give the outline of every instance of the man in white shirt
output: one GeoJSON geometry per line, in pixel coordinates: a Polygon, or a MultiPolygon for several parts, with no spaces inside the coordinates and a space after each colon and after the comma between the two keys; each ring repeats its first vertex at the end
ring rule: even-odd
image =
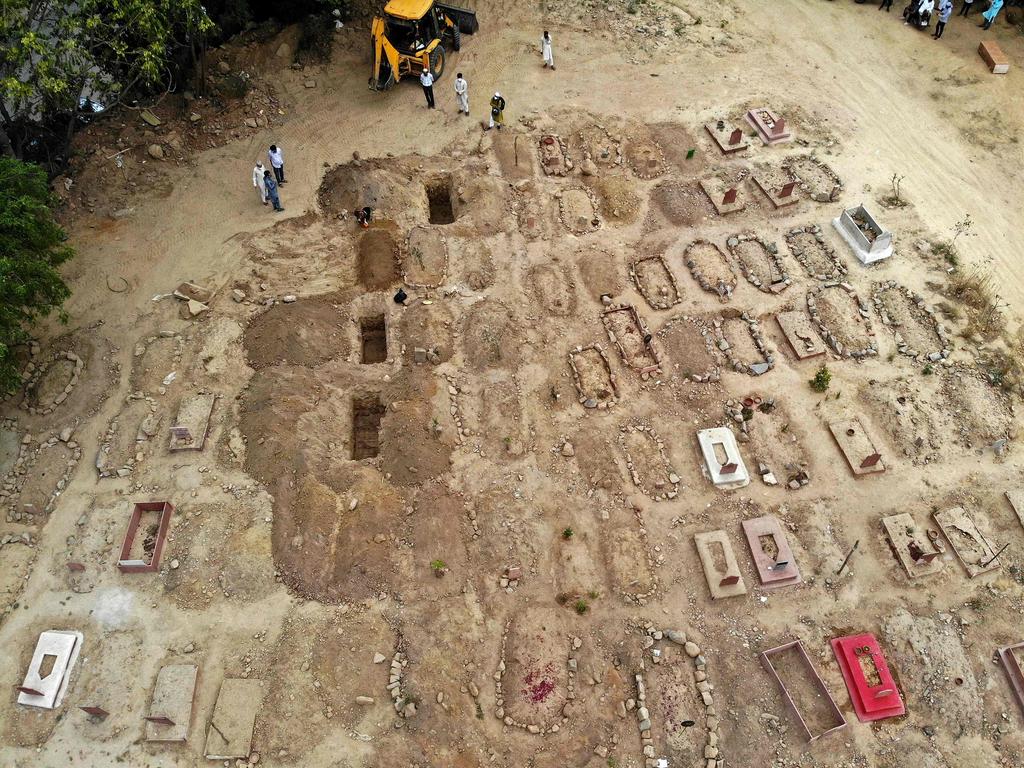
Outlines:
{"type": "Polygon", "coordinates": [[[435,108],[433,88],[434,77],[427,68],[424,68],[420,75],[420,81],[426,97],[428,108],[431,109],[435,108]]]}
{"type": "Polygon", "coordinates": [[[263,205],[267,205],[268,201],[264,178],[265,168],[261,162],[257,161],[252,172],[252,177],[253,185],[257,190],[261,201],[263,205]]]}
{"type": "Polygon", "coordinates": [[[542,42],[542,54],[545,68],[550,67],[553,71],[555,68],[553,59],[552,42],[549,33],[546,29],[543,33],[542,42]]]}
{"type": "Polygon", "coordinates": [[[277,183],[282,185],[286,183],[284,174],[283,161],[283,150],[276,145],[271,145],[268,152],[268,155],[277,183]]]}
{"type": "Polygon", "coordinates": [[[468,97],[468,84],[460,71],[455,80],[454,88],[457,98],[459,112],[467,115],[469,114],[468,97]]]}

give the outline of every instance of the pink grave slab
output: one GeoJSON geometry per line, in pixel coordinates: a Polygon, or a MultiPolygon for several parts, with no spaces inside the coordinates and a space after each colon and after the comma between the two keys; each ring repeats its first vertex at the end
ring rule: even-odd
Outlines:
{"type": "Polygon", "coordinates": [[[869,722],[905,714],[905,706],[876,638],[869,633],[832,639],[831,644],[849,693],[855,712],[861,722],[869,722]],[[872,664],[878,681],[875,685],[866,678],[862,664],[870,668],[872,664]]]}
{"type": "Polygon", "coordinates": [[[785,120],[777,114],[765,108],[750,109],[746,114],[746,119],[756,130],[762,141],[767,145],[772,145],[792,140],[792,134],[789,130],[785,120]]]}
{"type": "Polygon", "coordinates": [[[742,521],[742,526],[763,587],[768,590],[797,584],[803,581],[780,521],[774,516],[768,515],[761,517],[742,521]],[[763,546],[765,536],[769,538],[768,547],[774,549],[776,553],[774,557],[763,546]]]}
{"type": "Polygon", "coordinates": [[[1024,642],[1005,647],[999,648],[997,652],[1016,699],[1024,714],[1024,672],[1021,668],[1019,654],[1024,654],[1024,642]]]}

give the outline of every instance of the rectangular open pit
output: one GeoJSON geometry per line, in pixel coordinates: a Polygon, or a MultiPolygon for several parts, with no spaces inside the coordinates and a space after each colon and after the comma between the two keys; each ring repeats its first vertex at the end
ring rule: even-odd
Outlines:
{"type": "Polygon", "coordinates": [[[386,407],[382,404],[378,395],[372,394],[352,397],[352,460],[358,460],[375,457],[379,454],[380,442],[380,426],[386,407]]]}
{"type": "Polygon", "coordinates": [[[364,317],[360,319],[361,364],[372,364],[385,362],[387,358],[387,340],[385,316],[381,314],[364,317]]]}
{"type": "Polygon", "coordinates": [[[170,502],[162,501],[138,502],[134,504],[125,535],[117,564],[118,569],[123,573],[144,573],[157,571],[174,507],[170,502]]]}
{"type": "Polygon", "coordinates": [[[784,699],[795,715],[808,740],[813,741],[846,726],[846,720],[800,641],[797,640],[760,653],[762,664],[779,685],[784,699]]]}
{"type": "Polygon", "coordinates": [[[428,201],[429,223],[436,225],[445,225],[453,223],[455,219],[452,200],[452,178],[446,175],[437,177],[427,182],[424,186],[428,201]]]}

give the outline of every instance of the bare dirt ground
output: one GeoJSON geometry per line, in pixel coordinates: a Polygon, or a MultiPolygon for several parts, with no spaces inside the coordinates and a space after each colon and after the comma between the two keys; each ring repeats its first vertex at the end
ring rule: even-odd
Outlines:
{"type": "MultiPolygon", "coordinates": [[[[993,651],[1024,640],[1024,530],[1002,493],[1020,488],[1019,402],[995,385],[985,362],[999,343],[963,337],[963,315],[942,295],[948,264],[918,245],[950,239],[952,224],[971,212],[977,225],[958,242],[962,270],[978,264],[995,274],[1013,328],[1024,293],[1016,245],[1024,223],[1024,185],[1020,179],[1024,38],[1002,20],[990,32],[1014,63],[1008,76],[991,77],[975,53],[982,31],[955,17],[939,43],[868,4],[797,0],[546,3],[480,2],[481,31],[451,58],[432,112],[413,83],[382,95],[366,90],[366,28],[339,31],[332,64],[293,70],[280,44],[294,45],[296,30],[218,50],[232,71],[251,71],[258,93],[224,112],[201,103],[154,131],[125,116],[121,170],[106,147],[87,157],[68,198],[68,224],[80,256],[69,266],[71,327],[47,327],[0,424],[0,622],[0,765],[25,766],[206,765],[204,745],[221,682],[237,676],[262,681],[251,752],[236,764],[346,768],[393,766],[640,768],[664,757],[670,766],[976,767],[1024,765],[1021,714],[993,651]],[[772,316],[806,308],[806,293],[830,285],[831,261],[802,268],[785,236],[816,224],[871,315],[876,356],[796,359],[772,316]],[[880,517],[905,511],[927,529],[936,510],[965,507],[1000,554],[996,568],[971,580],[946,543],[939,572],[910,581],[883,536],[880,517]],[[848,721],[845,730],[809,745],[757,654],[799,638],[848,721]],[[907,707],[905,717],[858,723],[828,640],[861,631],[877,635],[907,707]],[[14,699],[40,630],[79,629],[86,639],[63,706],[54,712],[17,706],[14,699]],[[167,663],[199,664],[199,682],[186,744],[147,744],[143,732],[157,671],[167,663]],[[159,572],[122,575],[115,567],[131,502],[168,499],[176,507],[159,572]],[[768,513],[779,517],[805,582],[775,592],[762,589],[739,522],[768,513]],[[756,106],[782,113],[796,141],[725,158],[702,129],[720,117],[737,125],[756,106]],[[865,203],[897,237],[893,258],[862,268],[830,225],[842,207],[865,203]],[[737,492],[716,491],[703,471],[695,430],[731,426],[753,482],[737,492]],[[834,179],[803,159],[812,153],[843,182],[837,200],[775,208],[746,176],[756,167],[799,169],[810,192],[831,192],[834,179]],[[774,244],[793,285],[778,295],[744,280],[726,241],[742,231],[774,244]],[[693,535],[721,529],[730,542],[748,593],[712,602],[693,535]],[[827,428],[830,421],[858,417],[887,471],[855,479],[827,428]],[[218,394],[202,451],[168,452],[168,431],[188,395],[218,394]],[[899,293],[873,303],[876,286],[891,280],[924,298],[952,337],[949,358],[928,362],[899,351],[896,333],[927,355],[935,332],[899,293]],[[270,142],[285,148],[284,214],[260,206],[248,176],[270,142]],[[633,306],[653,337],[621,339],[631,356],[661,365],[641,372],[626,364],[602,317],[607,302],[633,306]],[[732,370],[714,332],[718,320],[745,364],[762,360],[740,317],[758,318],[773,366],[758,377],[732,370]],[[736,287],[726,296],[700,289],[683,255],[697,239],[718,247],[713,266],[736,287]],[[720,217],[698,183],[712,176],[742,180],[746,209],[720,217]],[[214,291],[208,310],[192,318],[169,292],[187,280],[214,291]],[[485,100],[496,89],[509,101],[503,132],[481,132],[485,100]],[[450,87],[456,68],[470,81],[472,118],[458,117],[450,87]],[[541,140],[558,137],[567,176],[543,173],[541,140]],[[661,255],[670,273],[643,273],[646,299],[629,273],[637,259],[661,255]],[[905,208],[882,208],[893,173],[904,175],[905,208]],[[558,70],[543,70],[537,40],[551,29],[558,70]],[[824,359],[834,376],[824,396],[806,384],[824,359]],[[375,207],[374,225],[363,231],[346,212],[363,203],[375,207]],[[661,633],[672,628],[700,647],[696,657],[661,633]],[[775,410],[752,410],[746,435],[744,405],[772,399],[775,410]],[[568,358],[578,346],[581,384],[578,392],[568,358]],[[102,706],[110,715],[96,722],[80,706],[102,706]],[[757,475],[761,462],[777,476],[777,487],[757,475]],[[405,307],[391,300],[400,285],[411,295],[405,307]]],[[[796,663],[780,665],[812,725],[831,722],[796,663]]],[[[833,334],[858,346],[864,318],[850,302],[825,310],[833,334]]]]}

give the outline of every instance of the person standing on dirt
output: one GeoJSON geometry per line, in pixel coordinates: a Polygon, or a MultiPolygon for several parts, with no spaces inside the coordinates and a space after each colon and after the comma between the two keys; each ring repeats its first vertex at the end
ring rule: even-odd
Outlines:
{"type": "Polygon", "coordinates": [[[496,127],[500,130],[503,123],[503,112],[506,106],[506,102],[501,96],[499,92],[495,92],[494,96],[490,99],[490,115],[488,129],[496,127]]]}
{"type": "Polygon", "coordinates": [[[283,185],[285,182],[283,152],[277,145],[271,145],[269,149],[268,154],[277,184],[283,185]]]}
{"type": "Polygon", "coordinates": [[[974,0],[964,0],[960,13],[957,15],[967,17],[970,11],[973,7],[974,0]]]}
{"type": "Polygon", "coordinates": [[[434,78],[429,69],[424,68],[420,74],[420,81],[426,98],[427,104],[429,109],[434,109],[435,105],[433,89],[434,78]]]}
{"type": "Polygon", "coordinates": [[[266,189],[264,181],[266,170],[261,161],[257,161],[254,167],[252,175],[253,186],[257,189],[260,199],[263,205],[267,205],[268,201],[266,189]]]}
{"type": "Polygon", "coordinates": [[[953,5],[952,0],[940,0],[938,11],[938,20],[935,32],[932,38],[937,39],[941,38],[946,24],[951,17],[953,12],[953,5]]]}
{"type": "Polygon", "coordinates": [[[890,11],[894,0],[882,0],[878,10],[885,10],[888,12],[890,11]]]}
{"type": "Polygon", "coordinates": [[[541,44],[542,50],[542,55],[545,69],[550,66],[550,70],[555,70],[555,67],[553,59],[552,42],[548,31],[544,30],[541,44]]]}
{"type": "Polygon", "coordinates": [[[454,84],[454,88],[457,98],[459,112],[468,116],[469,112],[468,91],[468,82],[463,78],[463,74],[459,71],[454,84]]]}
{"type": "Polygon", "coordinates": [[[275,212],[280,212],[285,210],[281,205],[278,190],[278,183],[271,175],[270,170],[265,170],[264,174],[264,183],[267,195],[272,203],[275,212]]]}
{"type": "Polygon", "coordinates": [[[987,10],[982,15],[985,20],[981,27],[982,29],[986,30],[990,28],[998,15],[1003,5],[1003,0],[992,0],[992,1],[987,10]]]}

